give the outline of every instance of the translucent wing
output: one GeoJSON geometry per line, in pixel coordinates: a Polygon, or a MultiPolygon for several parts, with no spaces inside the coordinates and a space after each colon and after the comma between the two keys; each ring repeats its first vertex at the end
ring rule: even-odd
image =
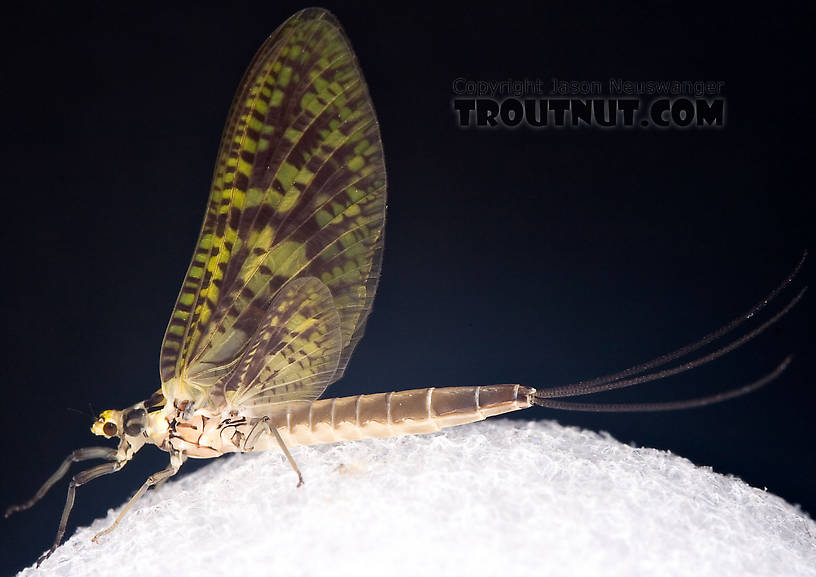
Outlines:
{"type": "MultiPolygon", "coordinates": [[[[245,408],[275,402],[309,397],[316,387],[324,387],[336,372],[342,351],[342,341],[339,316],[329,289],[320,281],[312,277],[297,279],[286,284],[273,300],[260,325],[260,330],[253,336],[240,360],[226,378],[221,381],[222,385],[213,390],[214,395],[225,394],[223,401],[226,405],[245,408]]],[[[220,404],[223,400],[217,397],[210,400],[214,404],[220,404]]]]}
{"type": "Polygon", "coordinates": [[[314,399],[342,375],[353,348],[361,336],[377,285],[383,239],[386,187],[384,163],[378,125],[365,83],[351,48],[339,24],[323,9],[307,9],[293,16],[272,34],[255,56],[238,89],[222,137],[207,212],[194,255],[165,334],[159,362],[164,394],[169,399],[182,398],[212,403],[245,398],[261,378],[263,395],[275,401],[288,386],[288,398],[314,399]],[[252,375],[258,355],[284,351],[297,331],[288,325],[269,325],[277,306],[305,307],[326,338],[310,349],[280,374],[265,368],[252,375]],[[314,281],[324,286],[331,298],[296,299],[283,287],[307,289],[313,295],[323,294],[314,281]],[[334,354],[331,307],[336,312],[338,347],[334,371],[329,370],[334,354]],[[295,279],[313,279],[304,285],[295,279]],[[291,385],[300,378],[299,388],[291,385]]]}

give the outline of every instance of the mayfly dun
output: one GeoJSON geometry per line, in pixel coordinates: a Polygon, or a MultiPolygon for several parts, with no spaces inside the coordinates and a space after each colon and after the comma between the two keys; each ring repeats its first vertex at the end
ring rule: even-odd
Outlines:
{"type": "Polygon", "coordinates": [[[32,507],[64,476],[75,461],[105,461],[72,476],[54,544],[40,559],[48,558],[63,538],[78,486],[122,469],[144,445],[153,444],[171,455],[169,465],[146,480],[109,527],[93,538],[110,533],[144,492],[176,474],[187,458],[211,458],[234,452],[281,450],[302,484],[303,477],[287,447],[429,432],[536,405],[560,409],[604,411],[668,410],[706,405],[751,392],[777,377],[789,364],[790,356],[757,381],[716,395],[683,401],[645,404],[599,404],[562,401],[558,399],[623,388],[677,374],[713,360],[746,343],[786,314],[804,296],[804,287],[753,328],[721,344],[720,340],[747,322],[758,319],[768,305],[789,286],[804,262],[804,255],[788,277],[753,308],[721,328],[676,351],[618,373],[557,388],[539,389],[518,384],[430,388],[319,400],[328,386],[342,377],[354,348],[361,338],[378,283],[383,248],[386,201],[386,174],[379,127],[367,88],[350,45],[337,21],[323,9],[306,9],[289,18],[262,45],[244,74],[228,116],[217,158],[207,210],[192,259],[169,322],[160,351],[160,389],[127,409],[102,411],[90,429],[97,436],[120,439],[117,447],[90,447],[74,450],[29,501],[7,508],[6,516],[32,507]],[[715,350],[692,356],[704,346],[715,350]]]}

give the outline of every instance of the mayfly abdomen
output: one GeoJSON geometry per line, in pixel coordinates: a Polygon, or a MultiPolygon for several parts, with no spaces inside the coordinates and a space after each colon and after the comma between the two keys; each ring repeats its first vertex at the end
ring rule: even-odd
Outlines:
{"type": "MultiPolygon", "coordinates": [[[[488,386],[429,388],[320,400],[310,403],[287,403],[283,419],[273,415],[272,419],[287,446],[309,445],[359,439],[388,437],[398,435],[435,432],[443,428],[482,420],[490,416],[530,407],[535,389],[518,385],[494,385],[488,386]]],[[[274,449],[274,439],[267,446],[274,449]]]]}

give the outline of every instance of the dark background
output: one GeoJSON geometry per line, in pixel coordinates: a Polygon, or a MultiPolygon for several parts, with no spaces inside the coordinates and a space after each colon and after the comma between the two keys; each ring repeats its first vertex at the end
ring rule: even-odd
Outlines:
{"type": "MultiPolygon", "coordinates": [[[[380,119],[389,172],[388,231],[382,279],[373,314],[344,379],[329,390],[334,396],[426,386],[512,382],[548,387],[618,370],[683,345],[748,309],[787,275],[812,239],[813,107],[812,44],[814,15],[782,8],[725,10],[689,3],[645,2],[630,6],[577,6],[562,1],[524,9],[505,2],[485,7],[331,5],[357,50],[380,119]],[[454,124],[451,84],[456,77],[487,81],[511,78],[720,80],[726,82],[727,124],[722,130],[463,130],[454,124]]],[[[159,345],[199,230],[221,127],[242,72],[264,37],[302,5],[265,2],[171,8],[142,3],[55,8],[32,4],[9,11],[5,24],[3,222],[4,436],[0,499],[3,506],[28,498],[71,449],[98,443],[89,433],[90,409],[124,408],[156,390],[159,345]]],[[[706,394],[749,382],[770,370],[789,352],[797,356],[787,373],[763,391],[722,405],[667,414],[578,414],[535,409],[517,415],[608,431],[621,441],[665,449],[767,490],[816,513],[811,333],[812,294],[786,320],[726,359],[681,377],[601,397],[609,401],[671,400],[706,394]]],[[[0,522],[0,556],[5,574],[29,564],[51,543],[64,501],[65,482],[32,510],[0,522]]],[[[148,447],[123,472],[80,490],[68,535],[125,500],[149,474],[165,466],[166,455],[148,447]]],[[[810,261],[797,286],[813,275],[810,261]]]]}

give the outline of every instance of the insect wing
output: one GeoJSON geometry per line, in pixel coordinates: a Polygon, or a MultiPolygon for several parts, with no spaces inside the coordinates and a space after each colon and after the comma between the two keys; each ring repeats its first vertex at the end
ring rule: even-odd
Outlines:
{"type": "MultiPolygon", "coordinates": [[[[300,376],[311,384],[288,391],[290,398],[313,399],[342,374],[352,351],[361,335],[377,286],[382,248],[386,190],[385,170],[378,124],[368,92],[350,44],[336,20],[323,9],[307,9],[288,19],[260,48],[244,77],[232,105],[219,150],[207,212],[195,252],[165,334],[159,362],[164,394],[168,399],[189,398],[196,401],[252,397],[251,367],[247,354],[257,357],[263,351],[280,351],[291,345],[292,330],[265,331],[275,306],[306,303],[280,295],[285,286],[305,288],[313,295],[323,294],[313,280],[327,286],[338,320],[339,352],[332,346],[310,350],[300,376]],[[328,374],[334,354],[338,355],[334,373],[328,374]],[[313,279],[305,284],[293,284],[294,279],[313,279]],[[271,343],[272,333],[285,341],[271,343]],[[317,381],[309,370],[319,370],[317,381]],[[317,362],[322,354],[329,360],[317,362]]],[[[277,380],[267,369],[257,371],[266,395],[277,380]]],[[[314,322],[327,324],[320,334],[331,335],[332,315],[321,309],[314,322]]],[[[287,368],[279,383],[293,377],[293,369],[287,368]]],[[[332,344],[328,337],[314,342],[332,344]]],[[[314,296],[321,307],[329,304],[314,296]]]]}
{"type": "MultiPolygon", "coordinates": [[[[336,372],[342,350],[340,319],[329,289],[320,281],[311,276],[290,281],[278,293],[260,323],[260,330],[252,337],[241,358],[220,377],[218,385],[210,389],[215,397],[209,400],[211,404],[245,409],[276,402],[314,397],[324,390],[326,385],[336,372]]],[[[213,368],[216,372],[224,371],[224,364],[215,364],[213,368]]]]}

